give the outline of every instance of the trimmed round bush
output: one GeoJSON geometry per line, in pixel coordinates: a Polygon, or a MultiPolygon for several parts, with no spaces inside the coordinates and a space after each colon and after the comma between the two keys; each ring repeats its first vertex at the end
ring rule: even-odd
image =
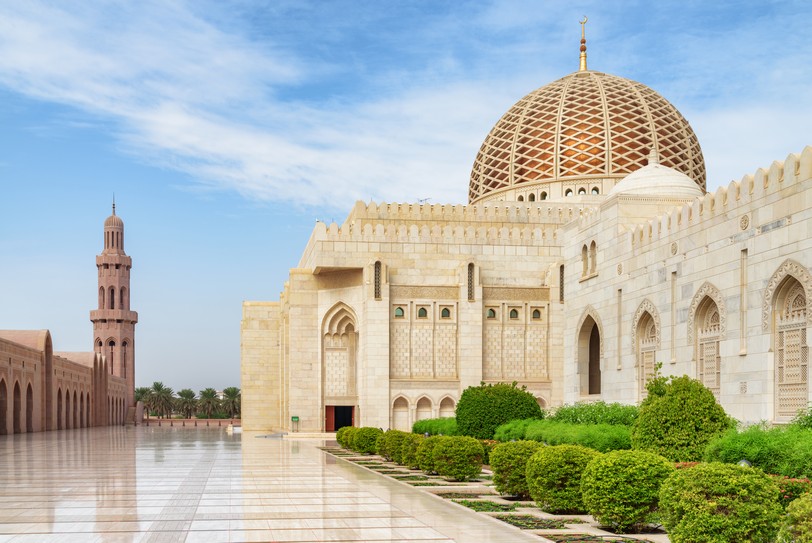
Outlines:
{"type": "Polygon", "coordinates": [[[675,462],[700,461],[705,448],[711,440],[720,436],[732,426],[732,420],[717,402],[712,392],[706,388],[698,381],[685,376],[667,379],[657,378],[652,380],[647,387],[649,394],[641,404],[639,414],[632,427],[631,440],[632,448],[657,453],[675,462]]]}
{"type": "Polygon", "coordinates": [[[343,435],[343,437],[345,444],[345,448],[351,450],[355,451],[355,445],[354,441],[358,431],[361,428],[349,426],[351,427],[346,427],[347,429],[343,435]]]}
{"type": "Polygon", "coordinates": [[[601,454],[595,450],[576,445],[562,445],[558,446],[542,446],[527,460],[526,480],[530,495],[539,507],[547,512],[567,514],[583,513],[585,511],[580,489],[582,473],[590,461],[601,454]]]}
{"type": "Polygon", "coordinates": [[[432,455],[435,471],[440,475],[448,479],[456,481],[465,481],[476,478],[481,473],[483,464],[484,450],[481,443],[474,438],[463,436],[451,436],[439,441],[433,448],[432,455]]]}
{"type": "Polygon", "coordinates": [[[404,439],[409,433],[397,430],[388,430],[384,435],[385,445],[385,449],[388,459],[398,464],[403,464],[402,455],[402,445],[404,439]]]}
{"type": "Polygon", "coordinates": [[[530,497],[525,476],[527,461],[542,445],[536,441],[522,441],[508,442],[497,444],[490,453],[490,466],[493,473],[493,480],[496,490],[501,494],[511,495],[526,499],[530,497]]]}
{"type": "Polygon", "coordinates": [[[525,439],[538,441],[551,445],[572,444],[581,445],[603,452],[631,448],[631,432],[629,426],[601,424],[578,424],[559,422],[547,419],[528,426],[525,439]]]}
{"type": "Polygon", "coordinates": [[[462,394],[456,408],[457,434],[482,439],[492,439],[496,428],[500,425],[516,419],[542,418],[542,412],[534,396],[523,387],[519,388],[515,383],[511,384],[499,383],[467,388],[462,394]]]}
{"type": "Polygon", "coordinates": [[[457,425],[455,417],[441,417],[443,418],[425,419],[417,421],[413,424],[412,432],[416,434],[443,435],[450,436],[457,435],[457,425]]]}
{"type": "Polygon", "coordinates": [[[604,454],[593,459],[587,466],[582,475],[581,482],[582,498],[587,511],[591,515],[603,525],[610,526],[615,533],[639,532],[648,522],[652,521],[652,514],[657,510],[661,483],[676,470],[671,462],[659,455],[643,451],[618,450],[604,454]]]}
{"type": "Polygon", "coordinates": [[[778,543],[812,543],[812,493],[808,493],[793,501],[788,507],[783,522],[778,535],[778,543]]]}
{"type": "Polygon", "coordinates": [[[433,474],[437,472],[434,465],[433,453],[435,446],[443,440],[450,438],[447,436],[431,436],[425,439],[418,447],[416,455],[417,455],[418,468],[428,474],[433,474]]]}
{"type": "Polygon", "coordinates": [[[725,543],[734,542],[767,543],[773,542],[779,527],[782,511],[778,498],[778,488],[769,477],[757,468],[745,467],[730,464],[708,463],[676,471],[664,481],[660,490],[660,517],[672,543],[725,543]]]}
{"type": "Polygon", "coordinates": [[[384,433],[381,429],[373,427],[362,427],[355,432],[353,442],[353,450],[363,454],[372,454],[376,452],[376,447],[377,439],[384,433]]]}
{"type": "Polygon", "coordinates": [[[345,426],[337,430],[335,438],[339,446],[343,448],[347,448],[345,437],[347,432],[350,427],[349,426],[345,426]]]}
{"type": "Polygon", "coordinates": [[[401,447],[401,455],[403,464],[411,469],[417,469],[419,465],[417,457],[417,451],[422,442],[426,439],[424,436],[412,433],[404,437],[401,447]]]}

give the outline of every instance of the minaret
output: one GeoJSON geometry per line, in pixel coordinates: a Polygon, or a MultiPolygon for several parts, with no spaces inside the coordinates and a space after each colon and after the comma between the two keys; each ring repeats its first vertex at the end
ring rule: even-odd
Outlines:
{"type": "Polygon", "coordinates": [[[137,313],[130,310],[130,273],[132,261],[124,252],[124,223],[115,213],[115,204],[113,200],[112,213],[104,222],[104,248],[101,255],[97,255],[96,262],[98,273],[98,309],[90,311],[90,319],[93,323],[94,333],[94,351],[99,352],[106,356],[110,373],[127,380],[127,407],[135,406],[134,395],[135,351],[134,332],[138,317],[137,313]]]}

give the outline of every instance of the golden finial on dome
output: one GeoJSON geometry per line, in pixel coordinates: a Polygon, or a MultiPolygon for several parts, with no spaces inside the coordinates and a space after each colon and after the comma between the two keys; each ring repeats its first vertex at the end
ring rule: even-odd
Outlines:
{"type": "Polygon", "coordinates": [[[587,71],[587,64],[585,30],[585,25],[589,18],[585,15],[583,19],[580,23],[582,27],[582,33],[580,49],[580,64],[579,71],[587,71]]]}

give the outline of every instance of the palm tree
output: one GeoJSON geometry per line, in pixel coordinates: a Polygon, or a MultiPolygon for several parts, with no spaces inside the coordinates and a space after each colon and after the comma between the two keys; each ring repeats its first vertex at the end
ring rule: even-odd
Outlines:
{"type": "Polygon", "coordinates": [[[203,414],[204,418],[211,418],[220,406],[220,401],[214,388],[206,388],[200,392],[200,396],[198,402],[198,408],[201,414],[203,414]]]}
{"type": "Polygon", "coordinates": [[[178,397],[176,401],[176,407],[178,411],[183,414],[184,418],[192,418],[192,417],[196,410],[198,401],[195,392],[190,389],[182,389],[177,393],[178,397]]]}
{"type": "Polygon", "coordinates": [[[228,414],[230,418],[239,418],[241,409],[241,390],[237,387],[228,387],[223,390],[223,395],[222,406],[228,414]]]}
{"type": "Polygon", "coordinates": [[[154,382],[151,389],[152,392],[151,397],[152,400],[151,407],[159,416],[167,417],[171,416],[173,406],[174,392],[171,387],[167,387],[161,382],[154,382]]]}
{"type": "Polygon", "coordinates": [[[136,387],[134,393],[135,391],[135,399],[136,403],[140,401],[144,405],[144,409],[146,414],[146,418],[149,419],[150,406],[151,388],[149,387],[136,387]]]}

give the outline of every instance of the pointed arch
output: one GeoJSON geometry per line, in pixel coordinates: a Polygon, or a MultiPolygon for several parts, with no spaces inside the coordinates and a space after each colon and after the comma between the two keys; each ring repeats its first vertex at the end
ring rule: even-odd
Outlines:
{"type": "Polygon", "coordinates": [[[22,405],[21,392],[19,381],[15,381],[13,392],[13,433],[17,434],[22,433],[21,418],[22,405]]]}
{"type": "Polygon", "coordinates": [[[726,331],[726,322],[727,312],[723,297],[719,289],[709,282],[705,282],[697,291],[694,296],[691,303],[688,315],[687,330],[687,341],[690,346],[694,343],[695,325],[697,310],[701,302],[707,297],[711,299],[717,306],[719,313],[719,337],[724,339],[726,331]]]}
{"type": "Polygon", "coordinates": [[[433,410],[433,403],[430,397],[426,395],[421,395],[417,400],[416,404],[415,421],[432,418],[433,410]]]}
{"type": "MultiPolygon", "coordinates": [[[[587,306],[582,313],[577,325],[576,330],[580,330],[583,326],[586,320],[591,317],[594,321],[598,327],[598,330],[601,335],[600,346],[600,350],[602,354],[604,350],[603,347],[603,328],[601,320],[597,311],[593,306],[587,304],[587,306]]],[[[577,343],[576,346],[577,349],[577,343]]]]}
{"type": "Polygon", "coordinates": [[[0,435],[7,435],[8,433],[7,419],[8,415],[8,392],[6,382],[4,379],[0,379],[0,435]]]}
{"type": "Polygon", "coordinates": [[[440,399],[439,406],[439,417],[453,417],[455,414],[456,405],[456,401],[450,395],[446,395],[440,399]]]}
{"type": "Polygon", "coordinates": [[[660,345],[661,328],[659,312],[650,300],[644,299],[638,307],[633,318],[632,333],[632,348],[635,355],[635,364],[637,375],[639,399],[644,399],[647,394],[646,385],[654,375],[656,364],[656,352],[660,345]]]}
{"type": "Polygon", "coordinates": [[[631,337],[633,346],[637,344],[638,326],[642,317],[647,313],[650,315],[656,327],[656,347],[659,348],[661,344],[661,324],[659,312],[654,304],[646,297],[639,305],[634,315],[632,322],[632,335],[631,337]]]}
{"type": "Polygon", "coordinates": [[[346,303],[338,302],[326,312],[322,322],[322,376],[323,404],[325,408],[352,405],[346,403],[348,398],[356,396],[356,363],[358,339],[357,317],[355,312],[346,303]]]}
{"type": "Polygon", "coordinates": [[[26,389],[26,432],[30,433],[34,431],[34,400],[32,384],[29,382],[26,389]]]}
{"type": "Polygon", "coordinates": [[[603,349],[603,327],[597,312],[590,304],[584,311],[577,326],[575,344],[576,351],[575,356],[578,365],[579,387],[581,395],[595,395],[601,393],[601,364],[603,349]]]}
{"type": "Polygon", "coordinates": [[[410,404],[408,399],[404,395],[399,395],[392,401],[391,424],[392,429],[408,431],[412,428],[409,421],[409,410],[410,404]]]}
{"type": "MultiPolygon", "coordinates": [[[[771,316],[774,304],[775,294],[778,288],[787,277],[791,276],[803,286],[808,305],[812,299],[812,275],[807,268],[798,262],[792,259],[787,259],[781,264],[768,281],[764,292],[762,304],[762,330],[768,331],[772,323],[771,316]]],[[[806,310],[807,324],[812,323],[812,312],[807,304],[806,310]]]]}

